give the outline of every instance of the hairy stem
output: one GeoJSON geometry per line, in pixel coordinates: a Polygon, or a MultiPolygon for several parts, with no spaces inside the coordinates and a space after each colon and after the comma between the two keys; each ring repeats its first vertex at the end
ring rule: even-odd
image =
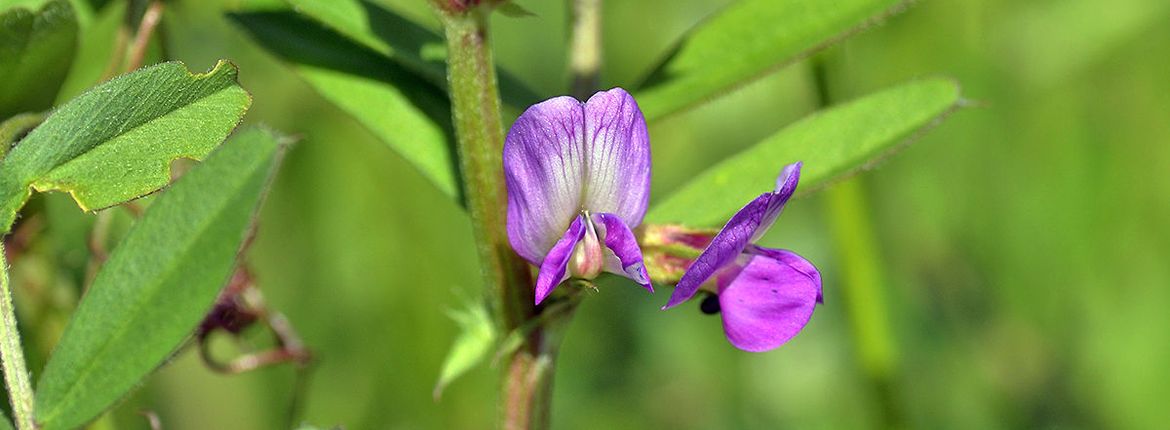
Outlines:
{"type": "MultiPolygon", "coordinates": [[[[503,133],[499,96],[488,27],[489,6],[434,0],[433,4],[444,22],[448,51],[448,80],[466,204],[474,230],[484,283],[492,300],[494,317],[501,333],[510,333],[537,315],[529,266],[511,250],[506,233],[506,215],[507,199],[502,165],[503,133]]],[[[547,353],[556,349],[549,345],[542,326],[530,331],[524,345],[504,357],[500,401],[501,427],[505,429],[547,429],[552,376],[552,356],[547,353]]]]}
{"type": "Polygon", "coordinates": [[[34,430],[34,394],[30,381],[19,335],[8,274],[8,268],[2,241],[0,241],[0,358],[2,362],[5,381],[7,386],[16,426],[20,430],[34,430]]]}
{"type": "Polygon", "coordinates": [[[507,329],[516,328],[535,313],[533,292],[530,287],[531,277],[527,263],[511,250],[506,233],[507,192],[504,183],[502,155],[504,138],[497,85],[487,26],[487,11],[474,7],[462,14],[445,18],[449,58],[448,76],[458,151],[468,211],[470,215],[482,267],[485,286],[494,292],[496,310],[507,329]]]}
{"type": "MultiPolygon", "coordinates": [[[[886,296],[885,276],[882,269],[882,258],[869,216],[871,212],[864,191],[862,179],[856,176],[826,190],[827,202],[826,210],[842,272],[842,299],[851,328],[858,363],[869,382],[874,395],[879,402],[885,428],[902,428],[900,409],[895,398],[895,376],[897,364],[893,334],[890,327],[886,296]]],[[[812,59],[814,82],[820,108],[830,104],[830,90],[824,56],[812,59]]]]}

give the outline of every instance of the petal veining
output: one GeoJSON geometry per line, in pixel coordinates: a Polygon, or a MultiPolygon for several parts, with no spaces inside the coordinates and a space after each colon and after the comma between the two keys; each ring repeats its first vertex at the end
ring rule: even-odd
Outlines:
{"type": "Polygon", "coordinates": [[[651,162],[648,132],[643,115],[633,97],[621,88],[615,88],[608,91],[598,92],[587,101],[584,107],[584,149],[585,154],[583,207],[595,213],[613,213],[620,217],[632,229],[640,224],[646,212],[649,195],[651,162]]]}
{"type": "Polygon", "coordinates": [[[584,154],[581,148],[585,139],[584,124],[584,109],[581,103],[570,97],[556,97],[530,107],[518,118],[509,131],[504,144],[503,159],[506,185],[508,190],[508,213],[507,228],[511,244],[518,254],[538,266],[580,209],[583,185],[584,154]]]}

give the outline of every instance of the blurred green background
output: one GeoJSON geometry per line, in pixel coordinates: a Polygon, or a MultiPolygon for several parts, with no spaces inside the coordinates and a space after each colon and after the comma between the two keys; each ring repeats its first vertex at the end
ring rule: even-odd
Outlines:
{"type": "MultiPolygon", "coordinates": [[[[962,428],[1157,428],[1170,419],[1170,189],[1170,3],[1160,0],[921,0],[904,11],[824,52],[831,99],[841,101],[917,77],[943,75],[955,78],[976,106],[959,111],[902,152],[839,187],[861,192],[861,204],[834,219],[833,189],[794,201],[763,244],[796,250],[821,268],[826,300],[802,334],[781,349],[761,354],[742,353],[726,343],[717,317],[701,315],[695,305],[661,313],[669,290],[651,296],[623,282],[609,282],[586,300],[568,334],[557,373],[553,421],[557,429],[962,428]],[[858,250],[877,270],[864,276],[882,297],[871,303],[889,325],[890,371],[876,377],[858,356],[867,343],[846,311],[841,282],[851,268],[841,258],[858,250]],[[870,225],[873,247],[842,233],[841,219],[870,225]]],[[[224,17],[227,11],[270,6],[280,1],[185,0],[169,2],[164,17],[165,53],[203,71],[223,57],[239,65],[242,84],[255,98],[245,122],[269,125],[302,138],[288,154],[265,209],[251,261],[270,306],[286,315],[318,357],[303,393],[302,420],[315,425],[365,429],[490,428],[496,411],[495,370],[483,366],[451,385],[437,403],[430,394],[457,325],[445,314],[481,294],[470,228],[463,211],[384,144],[323,99],[224,17]]],[[[749,146],[818,107],[810,64],[800,61],[698,109],[659,122],[650,129],[655,159],[654,192],[661,197],[714,161],[749,146]]],[[[296,383],[291,365],[234,376],[211,373],[189,349],[156,374],[99,427],[148,428],[138,410],[156,411],[167,429],[260,429],[284,427],[296,383]]],[[[680,34],[730,1],[682,0],[663,4],[613,0],[604,4],[604,87],[634,84],[663,56],[680,34]]],[[[563,1],[520,1],[536,17],[493,19],[498,62],[545,95],[566,92],[567,22],[563,1]]],[[[437,24],[423,1],[381,2],[431,27],[437,24]]]]}

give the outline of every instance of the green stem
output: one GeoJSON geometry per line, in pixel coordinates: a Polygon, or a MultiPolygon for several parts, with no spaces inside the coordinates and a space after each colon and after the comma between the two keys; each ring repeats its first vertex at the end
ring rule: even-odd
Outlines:
{"type": "MultiPolygon", "coordinates": [[[[537,315],[529,266],[511,250],[506,233],[506,194],[502,164],[503,132],[497,83],[488,27],[490,6],[468,6],[464,2],[432,0],[444,24],[448,50],[448,81],[464,190],[482,266],[484,284],[490,293],[495,318],[501,333],[510,333],[537,315]]],[[[530,332],[524,345],[504,358],[500,400],[501,427],[505,429],[539,429],[548,427],[553,359],[555,337],[546,337],[542,327],[530,332]]]]}
{"type": "Polygon", "coordinates": [[[46,113],[23,113],[11,117],[0,124],[0,159],[3,159],[14,144],[30,131],[41,123],[46,117],[46,113]]]}
{"type": "Polygon", "coordinates": [[[585,100],[597,90],[600,84],[600,71],[602,62],[601,27],[601,6],[602,0],[569,0],[571,11],[572,29],[570,49],[570,72],[572,80],[571,89],[572,95],[581,100],[585,100]]]}
{"type": "Polygon", "coordinates": [[[28,373],[16,320],[8,274],[8,268],[2,241],[0,241],[0,358],[17,429],[22,430],[34,430],[34,396],[28,373]]]}
{"type": "Polygon", "coordinates": [[[136,31],[126,59],[125,74],[142,67],[149,47],[149,43],[154,33],[156,28],[161,22],[164,5],[162,1],[155,1],[151,2],[146,8],[141,16],[137,31],[136,31]]]}
{"type": "MultiPolygon", "coordinates": [[[[826,190],[828,219],[838,256],[841,273],[842,301],[852,330],[854,346],[859,364],[880,404],[880,411],[884,425],[888,428],[902,428],[901,412],[895,397],[895,378],[897,367],[894,336],[890,327],[884,274],[882,268],[882,258],[870,217],[871,212],[865,194],[861,177],[853,177],[826,190]]],[[[820,107],[830,105],[830,91],[824,57],[816,57],[812,60],[814,84],[820,107]]]]}
{"type": "Polygon", "coordinates": [[[457,15],[447,15],[445,20],[449,57],[448,74],[457,144],[467,205],[476,238],[478,255],[485,267],[483,271],[485,285],[495,291],[501,315],[509,327],[518,326],[533,313],[533,292],[527,286],[530,282],[528,264],[511,251],[506,232],[506,216],[507,194],[504,184],[502,157],[504,136],[494,64],[488,33],[487,10],[474,8],[457,15]]]}
{"type": "Polygon", "coordinates": [[[842,271],[842,299],[850,325],[859,364],[870,383],[872,389],[880,404],[880,411],[887,428],[901,427],[901,416],[895,396],[895,376],[897,364],[886,296],[885,276],[881,267],[882,259],[869,217],[870,210],[860,178],[852,178],[826,191],[828,216],[842,271]]]}

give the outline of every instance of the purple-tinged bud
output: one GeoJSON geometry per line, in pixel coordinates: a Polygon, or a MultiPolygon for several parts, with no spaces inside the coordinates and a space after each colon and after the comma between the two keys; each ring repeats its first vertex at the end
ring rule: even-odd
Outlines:
{"type": "Polygon", "coordinates": [[[666,224],[662,225],[648,224],[644,230],[644,241],[650,246],[679,246],[694,249],[700,252],[709,244],[718,231],[714,229],[697,229],[674,224],[666,224]]]}
{"type": "Polygon", "coordinates": [[[249,294],[255,294],[253,277],[246,268],[241,267],[233,275],[228,284],[218,297],[213,307],[205,317],[197,331],[197,337],[202,340],[216,330],[222,330],[233,335],[238,335],[261,319],[263,312],[254,305],[255,299],[250,300],[249,294]]]}
{"type": "Polygon", "coordinates": [[[643,250],[647,269],[655,283],[666,284],[676,284],[685,272],[719,231],[710,229],[698,229],[673,224],[661,225],[647,224],[641,231],[640,243],[643,250]]]}

